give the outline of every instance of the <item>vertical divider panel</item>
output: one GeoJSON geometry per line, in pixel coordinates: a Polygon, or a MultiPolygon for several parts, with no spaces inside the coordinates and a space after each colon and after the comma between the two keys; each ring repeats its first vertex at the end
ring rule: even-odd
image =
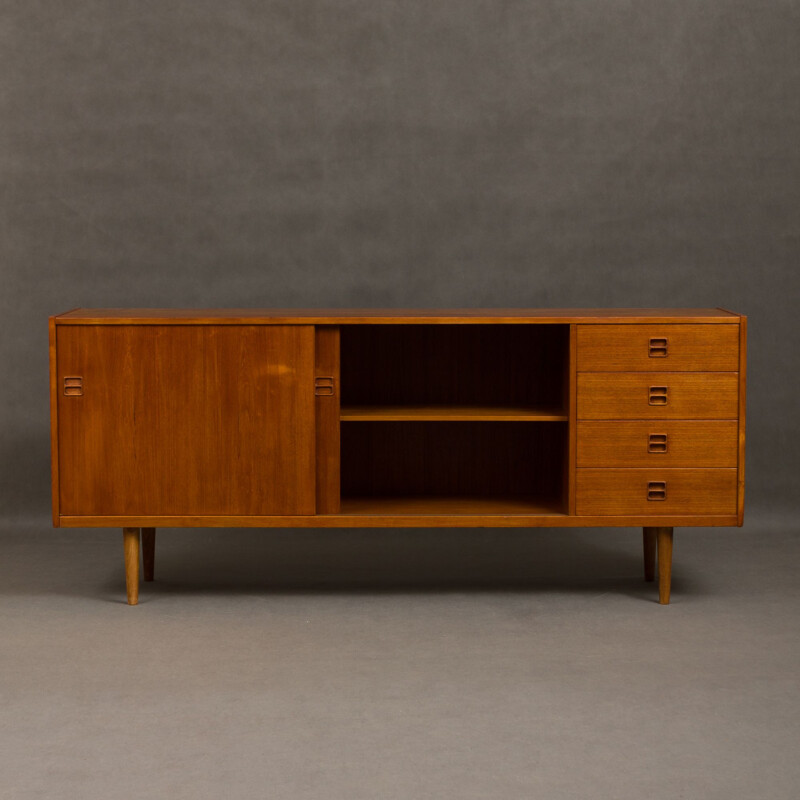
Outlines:
{"type": "Polygon", "coordinates": [[[576,462],[577,438],[577,327],[574,323],[570,326],[566,400],[568,411],[568,456],[566,460],[567,470],[566,482],[568,499],[567,506],[567,514],[576,515],[576,462]]]}
{"type": "Polygon", "coordinates": [[[341,398],[340,375],[340,332],[338,326],[317,325],[315,331],[315,381],[316,453],[316,514],[336,514],[340,512],[340,406],[341,398]]]}

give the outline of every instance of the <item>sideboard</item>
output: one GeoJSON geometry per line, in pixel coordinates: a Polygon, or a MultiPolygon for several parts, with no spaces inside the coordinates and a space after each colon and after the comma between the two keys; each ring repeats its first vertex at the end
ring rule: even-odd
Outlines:
{"type": "Polygon", "coordinates": [[[49,319],[53,524],[58,527],[122,527],[128,604],[138,603],[140,546],[145,580],[153,580],[156,527],[365,527],[642,526],[645,580],[654,580],[657,566],[660,603],[670,603],[673,530],[676,526],[741,526],[744,482],[746,317],[719,309],[254,310],[76,309],[49,319]]]}

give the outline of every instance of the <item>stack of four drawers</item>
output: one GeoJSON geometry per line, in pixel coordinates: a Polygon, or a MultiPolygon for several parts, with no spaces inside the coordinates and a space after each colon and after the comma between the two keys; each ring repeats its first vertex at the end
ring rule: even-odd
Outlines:
{"type": "Polygon", "coordinates": [[[739,426],[739,387],[740,327],[736,318],[732,324],[671,324],[577,325],[577,395],[576,514],[581,515],[635,516],[650,515],[736,515],[739,426]]]}

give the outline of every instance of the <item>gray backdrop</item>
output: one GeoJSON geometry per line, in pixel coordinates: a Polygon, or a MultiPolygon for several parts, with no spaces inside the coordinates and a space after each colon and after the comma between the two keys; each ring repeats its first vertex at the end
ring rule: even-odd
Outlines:
{"type": "Polygon", "coordinates": [[[10,0],[0,10],[1,323],[0,342],[0,513],[7,519],[49,515],[47,315],[81,306],[726,306],[750,316],[748,439],[748,510],[790,509],[798,476],[798,256],[800,252],[800,2],[559,0],[553,2],[389,0],[72,0],[10,0]]]}

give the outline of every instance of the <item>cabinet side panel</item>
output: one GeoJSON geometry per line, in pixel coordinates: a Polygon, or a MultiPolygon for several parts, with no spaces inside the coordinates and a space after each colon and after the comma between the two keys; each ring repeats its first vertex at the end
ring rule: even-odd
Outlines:
{"type": "Polygon", "coordinates": [[[745,482],[745,432],[746,410],[746,372],[747,318],[742,316],[740,320],[739,373],[739,406],[738,410],[739,430],[738,477],[737,517],[739,526],[743,525],[745,482]]]}
{"type": "Polygon", "coordinates": [[[315,340],[315,400],[316,422],[316,510],[318,514],[335,514],[340,512],[340,384],[339,326],[317,326],[315,340]]]}
{"type": "Polygon", "coordinates": [[[50,407],[51,459],[51,490],[53,527],[60,527],[59,496],[59,458],[58,435],[58,386],[56,326],[54,317],[50,317],[48,322],[49,342],[49,373],[50,407]]]}

